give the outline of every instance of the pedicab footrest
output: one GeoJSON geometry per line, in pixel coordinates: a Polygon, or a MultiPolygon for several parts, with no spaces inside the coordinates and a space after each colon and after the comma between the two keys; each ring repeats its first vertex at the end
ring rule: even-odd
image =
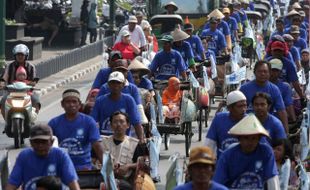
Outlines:
{"type": "Polygon", "coordinates": [[[157,128],[160,133],[176,134],[182,133],[181,132],[181,127],[177,125],[173,124],[175,125],[167,124],[157,124],[157,128]]]}

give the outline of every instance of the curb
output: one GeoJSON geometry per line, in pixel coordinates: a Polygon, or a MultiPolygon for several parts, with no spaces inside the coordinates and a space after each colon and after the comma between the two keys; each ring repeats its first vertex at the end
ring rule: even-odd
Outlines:
{"type": "Polygon", "coordinates": [[[93,65],[82,70],[78,71],[71,75],[66,77],[63,79],[56,81],[52,84],[44,88],[41,88],[37,93],[41,96],[45,95],[50,92],[67,84],[73,81],[77,80],[81,78],[87,74],[95,71],[103,67],[105,65],[101,62],[97,62],[99,63],[93,64],[93,65]]]}

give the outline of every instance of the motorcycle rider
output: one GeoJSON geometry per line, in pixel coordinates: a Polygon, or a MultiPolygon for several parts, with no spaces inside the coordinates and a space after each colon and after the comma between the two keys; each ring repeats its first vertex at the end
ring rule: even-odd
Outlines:
{"type": "MultiPolygon", "coordinates": [[[[29,55],[29,50],[27,46],[23,44],[17,44],[13,49],[13,53],[15,60],[7,65],[6,66],[2,79],[5,83],[1,82],[0,84],[0,88],[2,88],[6,85],[12,84],[13,82],[17,80],[16,77],[16,73],[19,67],[22,66],[26,71],[27,78],[25,80],[31,81],[27,85],[35,86],[37,82],[35,81],[36,75],[36,71],[35,66],[27,61],[27,59],[29,55]]],[[[31,97],[32,104],[35,109],[36,109],[36,113],[38,113],[40,109],[41,106],[39,101],[39,97],[34,93],[31,97]]],[[[1,100],[1,113],[4,118],[5,118],[5,102],[7,98],[8,94],[5,94],[1,100]]]]}

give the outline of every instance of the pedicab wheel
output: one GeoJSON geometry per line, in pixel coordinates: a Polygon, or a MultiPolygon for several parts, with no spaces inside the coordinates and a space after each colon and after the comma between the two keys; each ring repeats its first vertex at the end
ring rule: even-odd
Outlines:
{"type": "Polygon", "coordinates": [[[191,142],[192,137],[193,135],[192,130],[192,126],[191,122],[187,122],[183,125],[185,125],[185,145],[186,157],[189,157],[191,142]]]}
{"type": "Polygon", "coordinates": [[[166,133],[164,135],[165,146],[165,150],[168,150],[170,145],[170,134],[166,133]]]}

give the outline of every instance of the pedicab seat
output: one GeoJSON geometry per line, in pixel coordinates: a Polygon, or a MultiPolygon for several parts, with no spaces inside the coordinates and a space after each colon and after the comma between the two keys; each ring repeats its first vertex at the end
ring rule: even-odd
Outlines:
{"type": "Polygon", "coordinates": [[[225,63],[230,61],[230,55],[222,55],[220,56],[216,56],[217,64],[218,65],[225,65],[225,63]]]}
{"type": "Polygon", "coordinates": [[[93,188],[94,189],[98,189],[100,186],[102,182],[103,184],[103,179],[99,169],[94,169],[96,170],[89,170],[77,171],[77,173],[79,178],[78,182],[80,186],[81,189],[89,189],[93,188]]]}

